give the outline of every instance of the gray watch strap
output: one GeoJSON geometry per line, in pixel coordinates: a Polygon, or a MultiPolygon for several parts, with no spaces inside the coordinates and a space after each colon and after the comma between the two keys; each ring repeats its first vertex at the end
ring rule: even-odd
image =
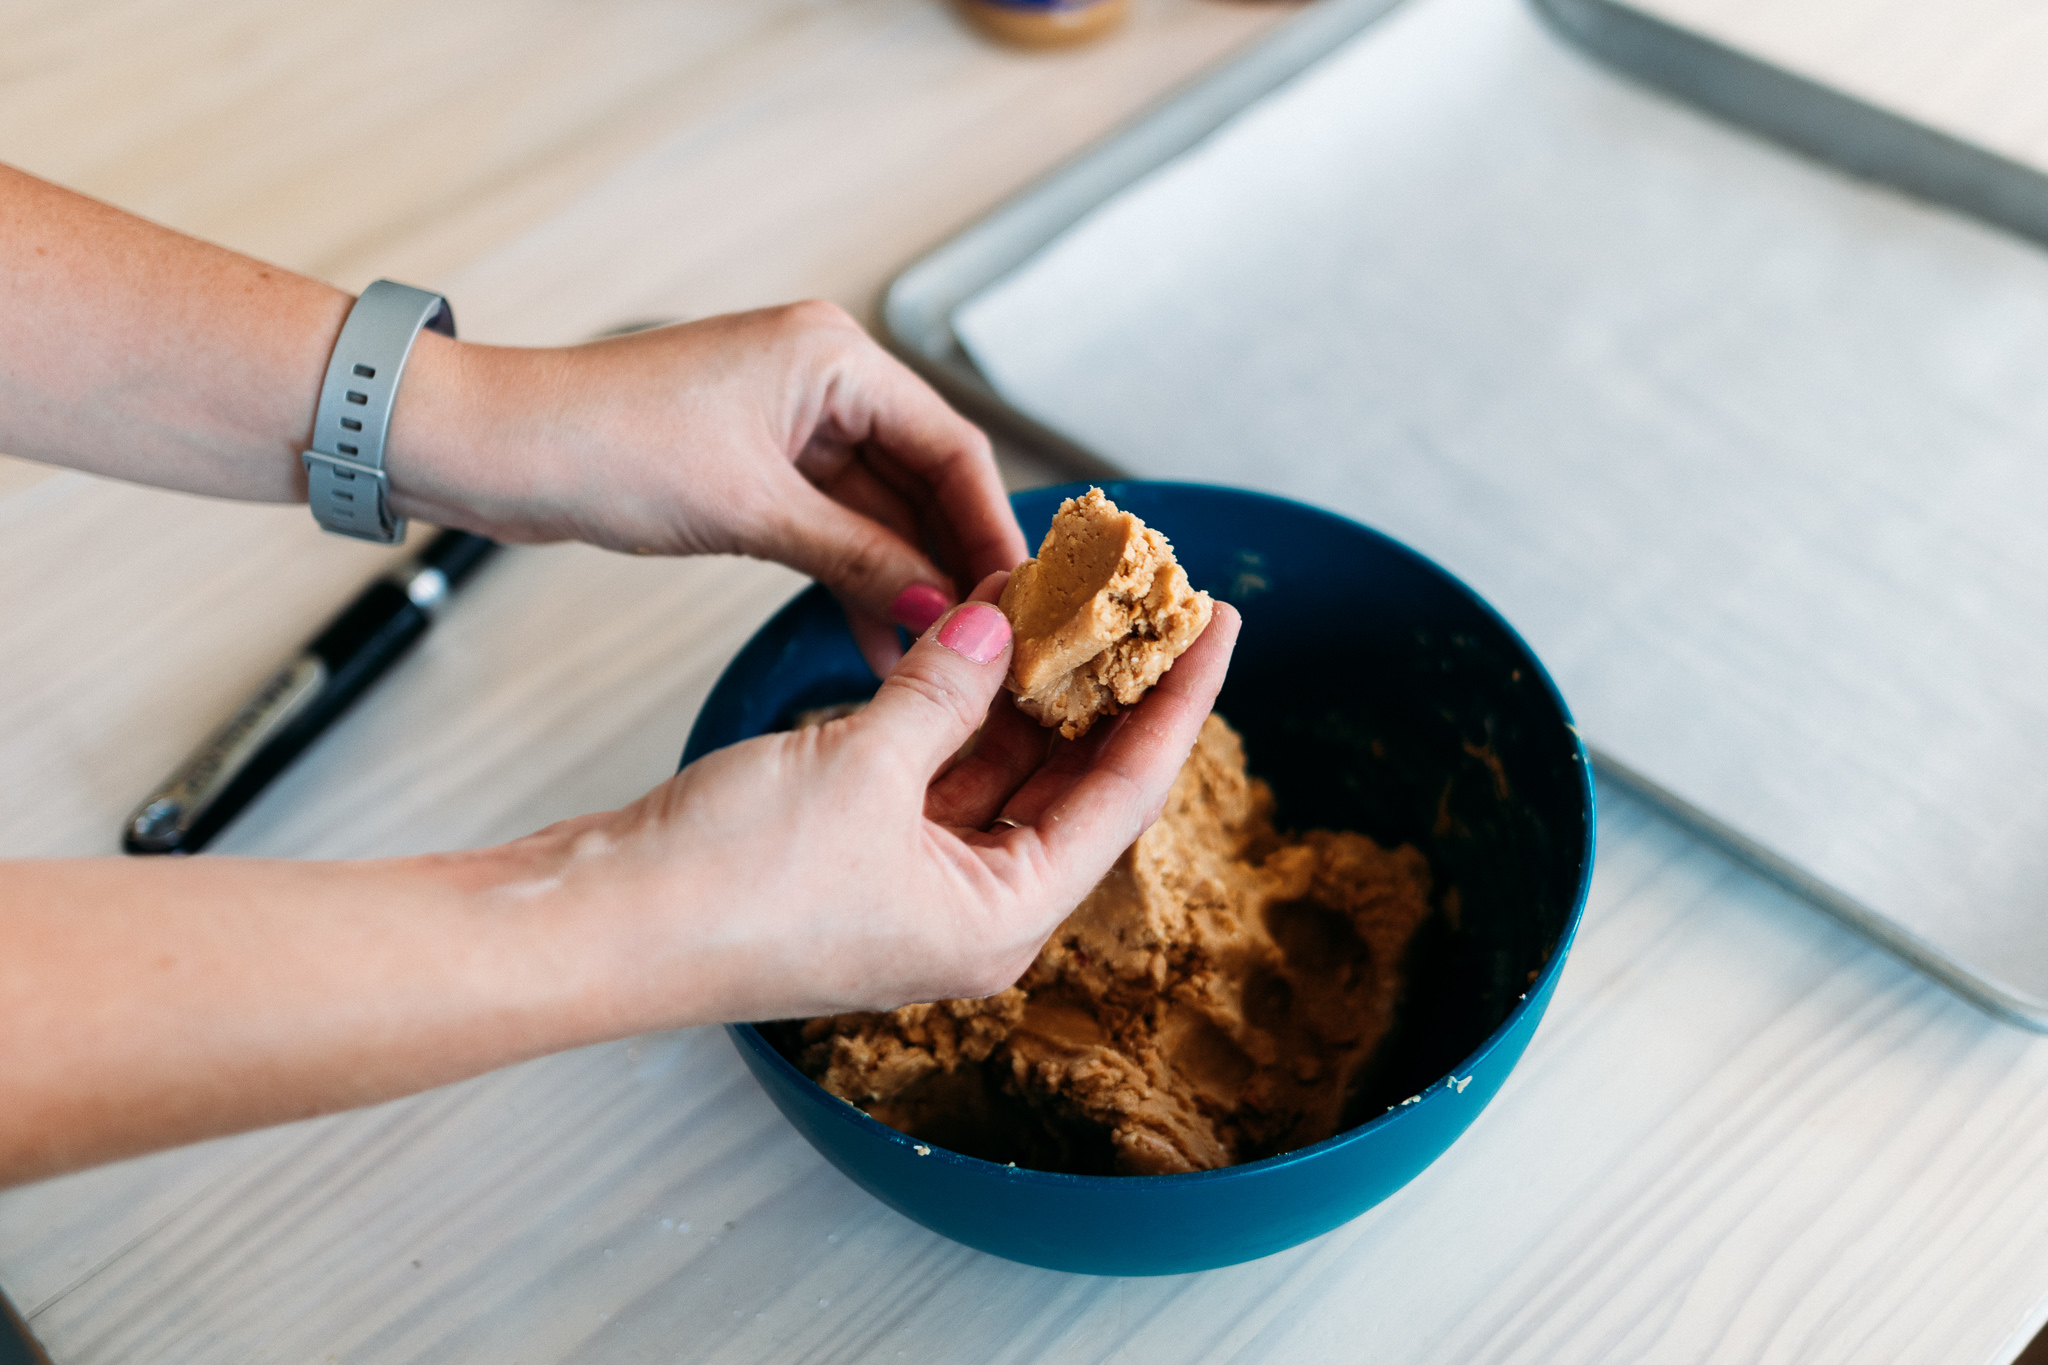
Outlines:
{"type": "Polygon", "coordinates": [[[424,327],[453,338],[455,332],[452,310],[443,296],[381,279],[366,288],[351,309],[335,345],[320,394],[310,448],[302,456],[307,472],[309,504],[316,520],[325,530],[380,543],[400,543],[406,536],[406,521],[391,514],[384,466],[386,439],[398,383],[418,332],[424,327]]]}

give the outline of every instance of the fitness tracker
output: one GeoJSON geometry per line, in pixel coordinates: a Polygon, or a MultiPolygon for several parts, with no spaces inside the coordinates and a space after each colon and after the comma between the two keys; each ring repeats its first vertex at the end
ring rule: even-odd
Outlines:
{"type": "Polygon", "coordinates": [[[310,448],[303,453],[311,512],[321,527],[332,532],[386,545],[404,541],[408,524],[391,513],[384,462],[387,433],[399,379],[419,331],[425,327],[452,338],[456,331],[451,307],[442,296],[384,279],[367,286],[352,308],[337,339],[322,386],[310,448]]]}

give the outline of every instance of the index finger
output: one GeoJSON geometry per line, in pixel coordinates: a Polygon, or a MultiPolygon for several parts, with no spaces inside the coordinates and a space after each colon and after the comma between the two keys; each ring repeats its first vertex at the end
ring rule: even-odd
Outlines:
{"type": "Polygon", "coordinates": [[[993,572],[1010,569],[1027,557],[1026,542],[1007,498],[988,438],[912,371],[877,347],[878,381],[870,438],[875,448],[927,491],[957,545],[965,582],[975,582],[993,572]]]}
{"type": "Polygon", "coordinates": [[[1060,787],[1049,789],[1034,778],[1012,801],[1003,814],[1025,824],[1007,837],[1039,839],[1048,865],[1075,903],[1101,878],[1118,856],[1156,819],[1220,691],[1242,620],[1229,604],[1217,602],[1209,626],[1122,722],[1084,770],[1060,787]]]}

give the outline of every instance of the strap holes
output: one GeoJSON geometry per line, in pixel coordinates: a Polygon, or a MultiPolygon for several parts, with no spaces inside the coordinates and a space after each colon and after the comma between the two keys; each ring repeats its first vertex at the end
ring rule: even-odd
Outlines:
{"type": "Polygon", "coordinates": [[[362,428],[362,422],[358,419],[347,417],[340,418],[342,428],[351,431],[360,431],[362,428]]]}
{"type": "Polygon", "coordinates": [[[366,405],[368,401],[368,394],[351,390],[346,393],[345,397],[349,403],[359,405],[366,405]]]}
{"type": "Polygon", "coordinates": [[[354,499],[353,493],[339,490],[333,490],[332,495],[336,500],[353,503],[354,499]]]}
{"type": "Polygon", "coordinates": [[[346,443],[337,443],[337,451],[343,455],[354,456],[358,454],[358,448],[354,445],[346,443]]]}
{"type": "Polygon", "coordinates": [[[352,371],[356,376],[364,378],[374,378],[376,373],[375,368],[361,364],[355,364],[352,371]]]}
{"type": "Polygon", "coordinates": [[[347,481],[353,481],[356,477],[355,471],[349,470],[334,468],[333,473],[338,480],[347,481]]]}

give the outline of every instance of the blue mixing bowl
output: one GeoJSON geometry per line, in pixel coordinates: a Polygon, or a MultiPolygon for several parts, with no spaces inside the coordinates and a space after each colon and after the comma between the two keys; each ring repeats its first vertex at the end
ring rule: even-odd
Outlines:
{"type": "MultiPolygon", "coordinates": [[[[1420,555],[1359,524],[1293,501],[1221,487],[1157,482],[1107,484],[1108,496],[1169,536],[1193,583],[1241,609],[1244,630],[1217,709],[1243,734],[1252,771],[1272,782],[1280,826],[1354,828],[1387,844],[1416,843],[1457,901],[1426,923],[1410,953],[1403,1011],[1354,1106],[1355,1124],[1331,1139],[1281,1156],[1216,1171],[1149,1177],[1077,1176],[1006,1167],[913,1140],[824,1092],[750,1025],[729,1030],[741,1055],[777,1106],[828,1160],[890,1207],[955,1240],[1002,1257],[1061,1270],[1112,1275],[1178,1274],[1249,1260],[1293,1246],[1350,1220],[1412,1179],[1451,1145],[1495,1094],[1525,1049],[1552,995],[1585,900],[1593,862],[1594,800],[1590,771],[1566,707],[1547,674],[1515,632],[1467,587],[1420,555]]],[[[734,659],[703,706],[683,759],[786,725],[799,710],[870,695],[875,686],[831,597],[813,586],[774,617],[734,659]]],[[[1019,493],[1012,502],[1032,544],[1074,486],[1019,493]]]]}

